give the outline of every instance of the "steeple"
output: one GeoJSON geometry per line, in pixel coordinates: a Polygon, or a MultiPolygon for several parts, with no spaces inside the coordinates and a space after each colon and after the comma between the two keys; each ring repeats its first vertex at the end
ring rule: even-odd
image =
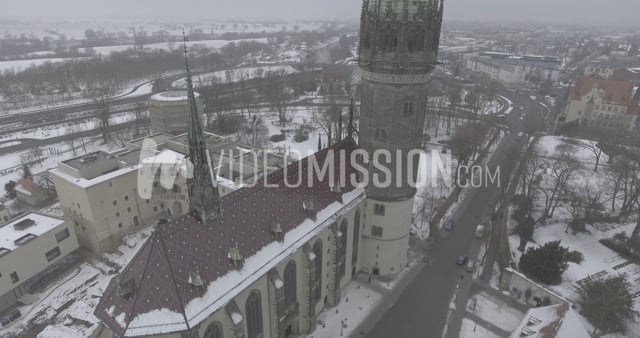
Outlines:
{"type": "Polygon", "coordinates": [[[184,44],[185,64],[187,76],[186,80],[190,110],[190,124],[188,133],[189,155],[189,159],[193,167],[193,172],[192,177],[188,179],[189,199],[190,213],[199,218],[201,224],[206,224],[222,216],[222,211],[220,205],[220,198],[214,171],[211,165],[211,161],[202,128],[200,116],[198,112],[188,58],[187,39],[183,32],[184,40],[184,44]]]}

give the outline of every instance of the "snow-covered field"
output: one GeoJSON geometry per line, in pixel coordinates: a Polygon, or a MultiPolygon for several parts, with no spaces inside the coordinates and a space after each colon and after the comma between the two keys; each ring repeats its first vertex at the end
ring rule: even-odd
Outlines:
{"type": "MultiPolygon", "coordinates": [[[[210,84],[214,78],[216,79],[219,84],[229,83],[258,78],[263,78],[269,75],[269,74],[282,73],[286,75],[292,74],[297,72],[292,66],[264,66],[262,67],[250,67],[210,73],[198,75],[193,78],[194,86],[199,87],[210,84]]],[[[186,78],[182,78],[172,83],[172,87],[184,89],[186,88],[186,78]]]]}
{"type": "Polygon", "coordinates": [[[12,70],[17,73],[22,71],[32,66],[37,66],[48,63],[55,63],[68,62],[84,58],[42,58],[40,59],[18,60],[4,61],[0,61],[0,73],[3,73],[7,70],[12,70]]]}

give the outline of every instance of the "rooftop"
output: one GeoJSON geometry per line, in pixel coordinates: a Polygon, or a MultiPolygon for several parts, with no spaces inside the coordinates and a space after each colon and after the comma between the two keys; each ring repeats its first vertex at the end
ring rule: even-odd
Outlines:
{"type": "MultiPolygon", "coordinates": [[[[157,228],[130,263],[108,286],[94,314],[117,334],[123,336],[150,335],[182,331],[195,326],[219,309],[290,254],[332,223],[335,215],[349,209],[350,203],[357,203],[365,196],[363,191],[350,185],[343,188],[341,193],[333,192],[327,178],[314,177],[313,185],[293,188],[285,186],[284,182],[297,182],[298,174],[307,178],[311,157],[268,176],[253,187],[239,190],[228,195],[222,199],[223,217],[210,224],[202,224],[192,215],[183,216],[157,228]],[[246,260],[242,269],[237,270],[228,257],[231,248],[237,248],[246,260]],[[203,291],[188,284],[190,273],[199,272],[206,286],[203,291]],[[317,212],[315,220],[310,219],[302,206],[305,201],[312,202],[317,212]],[[284,242],[278,242],[271,231],[273,224],[279,224],[285,234],[284,242]],[[127,300],[117,296],[123,282],[131,286],[131,298],[127,300]],[[265,180],[276,188],[266,187],[265,180]]],[[[346,152],[346,158],[350,158],[350,153],[357,148],[353,140],[349,139],[332,146],[332,150],[346,152]]],[[[315,154],[315,159],[322,165],[327,159],[328,149],[315,154]]],[[[348,178],[355,170],[347,162],[346,173],[348,178]]],[[[338,173],[341,164],[338,158],[333,164],[338,173]]]]}
{"type": "Polygon", "coordinates": [[[595,87],[601,91],[600,96],[604,102],[611,104],[627,106],[631,108],[630,111],[635,112],[638,105],[636,101],[632,99],[634,88],[633,82],[629,81],[620,81],[594,78],[592,77],[581,77],[571,91],[571,98],[574,99],[580,100],[592,91],[595,87]]]}
{"type": "MultiPolygon", "coordinates": [[[[64,223],[64,219],[59,218],[35,212],[31,212],[15,219],[0,227],[0,252],[4,250],[1,249],[13,250],[20,246],[20,239],[22,239],[29,235],[39,236],[64,223]]],[[[22,242],[26,245],[26,240],[22,242]]]]}
{"type": "Polygon", "coordinates": [[[532,338],[589,338],[590,336],[587,332],[574,311],[568,303],[563,303],[541,308],[534,308],[528,311],[519,326],[512,333],[511,338],[519,338],[523,337],[532,338]]]}

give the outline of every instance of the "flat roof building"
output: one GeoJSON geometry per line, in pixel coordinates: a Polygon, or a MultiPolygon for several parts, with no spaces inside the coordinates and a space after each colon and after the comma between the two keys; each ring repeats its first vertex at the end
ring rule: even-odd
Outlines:
{"type": "Polygon", "coordinates": [[[26,291],[24,284],[30,279],[36,276],[64,257],[77,250],[79,246],[74,230],[64,219],[35,212],[31,212],[14,219],[0,227],[0,312],[4,311],[16,304],[26,291]]]}

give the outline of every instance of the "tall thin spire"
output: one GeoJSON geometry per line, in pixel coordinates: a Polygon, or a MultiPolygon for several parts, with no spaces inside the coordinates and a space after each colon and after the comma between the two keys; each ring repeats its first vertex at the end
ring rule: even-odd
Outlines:
{"type": "Polygon", "coordinates": [[[352,138],[353,137],[354,125],[353,127],[354,111],[354,101],[353,96],[350,101],[349,116],[348,125],[348,129],[347,131],[348,137],[352,138]]]}
{"type": "Polygon", "coordinates": [[[204,224],[208,223],[222,216],[219,192],[217,186],[217,182],[214,171],[212,167],[203,131],[200,115],[198,111],[188,58],[187,38],[183,30],[185,64],[186,72],[187,91],[190,110],[189,118],[190,124],[188,133],[189,155],[189,159],[193,167],[193,175],[188,180],[190,212],[196,216],[204,224]]]}

